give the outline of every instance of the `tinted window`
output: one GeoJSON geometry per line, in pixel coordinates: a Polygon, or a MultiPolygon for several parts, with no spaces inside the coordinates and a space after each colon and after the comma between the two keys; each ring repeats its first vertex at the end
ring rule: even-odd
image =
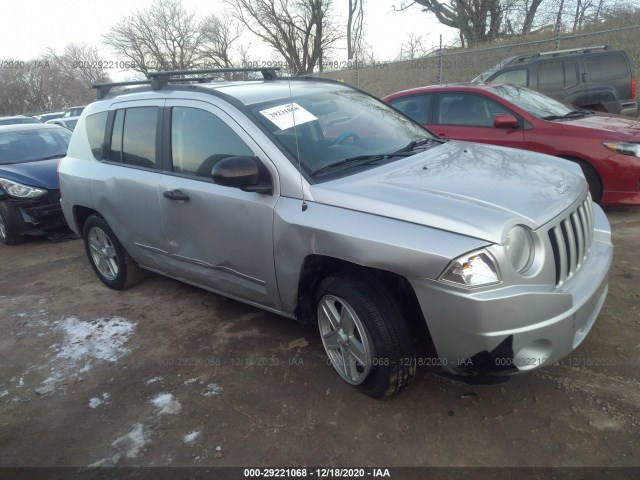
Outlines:
{"type": "Polygon", "coordinates": [[[174,107],[172,111],[171,143],[173,168],[175,172],[211,178],[211,170],[217,161],[232,156],[254,156],[253,152],[232,129],[216,116],[206,111],[194,108],[174,107]]]}
{"type": "Polygon", "coordinates": [[[136,107],[127,109],[126,110],[124,121],[124,131],[122,141],[122,163],[134,166],[148,168],[155,168],[156,160],[156,129],[158,113],[158,107],[136,107]]]}
{"type": "Polygon", "coordinates": [[[538,65],[538,88],[541,90],[557,90],[576,85],[578,82],[578,75],[577,62],[574,60],[568,60],[566,61],[545,62],[538,65]]]}
{"type": "Polygon", "coordinates": [[[88,141],[92,153],[96,159],[101,159],[100,152],[101,154],[101,148],[104,141],[104,137],[108,113],[107,111],[91,115],[89,115],[85,121],[85,125],[88,141]]]}
{"type": "Polygon", "coordinates": [[[620,54],[610,54],[608,55],[595,55],[587,57],[586,62],[591,81],[601,81],[628,76],[629,72],[625,58],[620,54]]]}
{"type": "Polygon", "coordinates": [[[493,127],[494,118],[496,114],[508,114],[510,112],[499,104],[483,96],[469,93],[444,93],[440,95],[440,105],[437,123],[447,125],[476,126],[493,127]]]}
{"type": "Polygon", "coordinates": [[[564,79],[564,67],[563,62],[545,62],[538,65],[538,88],[542,90],[553,89],[563,89],[565,84],[564,79]]]}
{"type": "Polygon", "coordinates": [[[508,83],[526,86],[528,83],[528,74],[527,69],[516,69],[514,70],[510,70],[502,73],[490,80],[491,82],[504,83],[508,83]]]}
{"type": "Polygon", "coordinates": [[[390,101],[389,103],[402,112],[420,124],[425,124],[429,123],[429,112],[431,108],[433,95],[425,94],[421,95],[417,95],[398,98],[390,101]]]}
{"type": "Polygon", "coordinates": [[[579,77],[577,61],[573,60],[568,60],[564,62],[565,87],[569,87],[577,85],[579,82],[579,77]]]}
{"type": "Polygon", "coordinates": [[[110,145],[109,160],[111,161],[120,163],[122,160],[122,137],[124,122],[124,118],[125,110],[117,110],[116,113],[113,128],[110,145]]]}

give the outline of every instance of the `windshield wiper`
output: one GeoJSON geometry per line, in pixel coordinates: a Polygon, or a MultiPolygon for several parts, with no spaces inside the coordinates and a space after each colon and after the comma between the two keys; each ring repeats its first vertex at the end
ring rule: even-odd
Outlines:
{"type": "Polygon", "coordinates": [[[439,140],[431,138],[424,138],[426,139],[412,141],[404,147],[393,153],[395,154],[414,151],[413,150],[416,148],[423,145],[432,143],[437,142],[444,143],[439,140]]]}
{"type": "Polygon", "coordinates": [[[443,143],[436,139],[429,138],[425,139],[412,141],[404,147],[394,152],[383,154],[378,154],[360,155],[347,158],[321,168],[311,173],[311,176],[320,175],[336,168],[343,167],[347,168],[370,164],[377,161],[381,161],[395,157],[399,157],[410,156],[414,154],[413,149],[414,150],[419,146],[435,142],[443,143]]]}
{"type": "Polygon", "coordinates": [[[588,111],[582,110],[573,110],[563,115],[551,115],[543,117],[541,118],[544,120],[553,120],[562,119],[579,118],[588,115],[588,111]]]}

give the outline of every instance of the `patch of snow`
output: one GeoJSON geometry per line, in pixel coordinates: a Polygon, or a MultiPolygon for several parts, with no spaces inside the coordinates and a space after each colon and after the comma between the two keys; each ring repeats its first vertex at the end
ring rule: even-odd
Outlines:
{"type": "Polygon", "coordinates": [[[8,389],[4,384],[0,384],[0,398],[7,396],[9,393],[8,389]]]}
{"type": "Polygon", "coordinates": [[[89,407],[91,408],[95,408],[101,405],[110,403],[108,401],[110,397],[109,393],[106,392],[102,394],[102,398],[96,397],[91,398],[89,402],[89,407]]]}
{"type": "Polygon", "coordinates": [[[195,377],[193,378],[191,378],[184,381],[184,385],[191,385],[195,383],[199,382],[199,378],[195,377]]]}
{"type": "Polygon", "coordinates": [[[176,414],[180,413],[181,409],[181,405],[179,401],[174,398],[173,394],[169,393],[162,393],[150,400],[150,403],[158,409],[157,414],[176,414]]]}
{"type": "Polygon", "coordinates": [[[157,382],[163,383],[164,379],[165,378],[161,376],[157,376],[147,379],[145,382],[146,385],[150,385],[154,383],[159,383],[157,382]]]}
{"type": "Polygon", "coordinates": [[[22,377],[20,377],[17,387],[23,387],[24,385],[24,381],[22,377]]]}
{"type": "MultiPolygon", "coordinates": [[[[135,324],[121,317],[101,318],[91,321],[82,321],[72,316],[61,320],[61,327],[64,331],[66,337],[56,357],[76,363],[89,358],[111,362],[115,362],[119,358],[131,351],[125,344],[133,332],[135,324]]],[[[88,362],[84,368],[91,368],[88,362]]]]}
{"type": "Polygon", "coordinates": [[[112,442],[112,447],[124,453],[127,458],[135,458],[139,455],[141,451],[149,442],[149,434],[146,432],[142,423],[137,423],[130,432],[112,442]]]}
{"type": "Polygon", "coordinates": [[[188,444],[193,442],[199,437],[201,432],[199,431],[193,431],[185,435],[183,439],[184,443],[188,444]]]}
{"type": "Polygon", "coordinates": [[[223,390],[223,388],[217,384],[216,383],[212,383],[207,385],[205,389],[202,390],[202,395],[206,396],[207,397],[221,394],[223,390]]]}

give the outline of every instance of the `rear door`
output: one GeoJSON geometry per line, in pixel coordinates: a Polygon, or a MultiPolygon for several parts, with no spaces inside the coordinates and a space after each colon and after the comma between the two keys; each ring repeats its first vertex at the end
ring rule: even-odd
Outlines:
{"type": "Polygon", "coordinates": [[[586,83],[583,83],[579,70],[579,64],[577,58],[564,58],[566,59],[541,61],[536,64],[536,72],[537,90],[559,100],[565,100],[571,103],[586,87],[586,83]]]}
{"type": "Polygon", "coordinates": [[[279,190],[277,184],[277,173],[264,153],[245,131],[221,109],[206,102],[182,100],[167,100],[165,112],[165,172],[161,184],[161,207],[173,265],[179,278],[221,293],[272,309],[279,309],[280,304],[275,274],[273,244],[273,224],[274,208],[279,190]],[[231,156],[257,156],[274,183],[274,195],[254,193],[213,183],[211,171],[216,162],[231,156]]]}
{"type": "Polygon", "coordinates": [[[158,190],[161,175],[160,164],[161,159],[159,137],[164,100],[122,102],[113,104],[109,112],[106,140],[108,149],[107,158],[103,160],[94,183],[93,196],[98,209],[131,256],[143,267],[163,270],[167,261],[168,245],[161,214],[158,190]]]}

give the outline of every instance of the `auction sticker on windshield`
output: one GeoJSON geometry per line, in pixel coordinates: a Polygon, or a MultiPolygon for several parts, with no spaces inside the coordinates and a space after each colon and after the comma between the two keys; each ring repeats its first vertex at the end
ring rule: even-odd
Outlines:
{"type": "Polygon", "coordinates": [[[294,126],[317,120],[317,117],[296,103],[290,103],[266,109],[260,111],[261,114],[272,122],[281,130],[285,130],[294,126]]]}

